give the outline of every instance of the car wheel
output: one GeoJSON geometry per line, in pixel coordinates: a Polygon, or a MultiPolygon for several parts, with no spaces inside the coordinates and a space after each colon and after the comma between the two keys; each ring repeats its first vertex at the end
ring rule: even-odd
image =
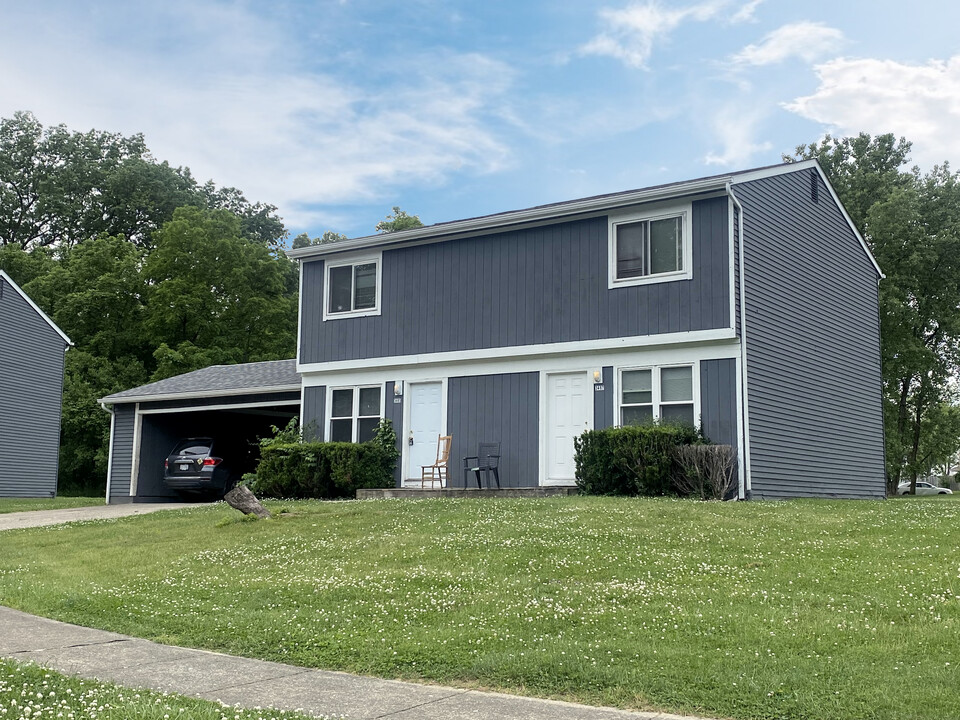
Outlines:
{"type": "Polygon", "coordinates": [[[906,490],[900,493],[901,496],[905,496],[909,494],[909,490],[906,490]]]}
{"type": "Polygon", "coordinates": [[[948,494],[944,491],[941,491],[936,494],[940,495],[944,495],[948,494]]]}

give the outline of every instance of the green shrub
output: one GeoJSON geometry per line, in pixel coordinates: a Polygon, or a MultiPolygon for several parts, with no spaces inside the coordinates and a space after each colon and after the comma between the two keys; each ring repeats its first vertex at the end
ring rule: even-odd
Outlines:
{"type": "Polygon", "coordinates": [[[673,492],[672,479],[675,469],[674,447],[703,441],[701,435],[692,427],[663,424],[650,424],[585,431],[575,442],[576,483],[582,493],[598,495],[665,495],[673,492]]]}
{"type": "Polygon", "coordinates": [[[353,497],[358,488],[385,488],[394,486],[393,470],[397,458],[378,443],[305,442],[301,443],[275,444],[262,448],[261,459],[250,489],[261,497],[310,498],[330,498],[353,497]]]}

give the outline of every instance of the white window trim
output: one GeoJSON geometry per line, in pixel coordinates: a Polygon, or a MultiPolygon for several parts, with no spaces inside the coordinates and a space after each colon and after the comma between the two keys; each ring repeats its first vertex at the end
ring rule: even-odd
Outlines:
{"type": "Polygon", "coordinates": [[[614,376],[615,409],[614,426],[621,427],[622,395],[622,372],[641,370],[651,370],[651,388],[653,416],[655,420],[659,420],[659,412],[661,405],[680,405],[691,404],[687,401],[674,401],[665,403],[661,402],[660,371],[665,368],[671,368],[690,367],[692,375],[692,399],[695,427],[699,427],[702,423],[700,402],[700,360],[664,364],[617,367],[614,376]]]}
{"type": "Polygon", "coordinates": [[[371,316],[379,316],[381,312],[382,278],[382,252],[380,253],[368,253],[361,255],[356,255],[325,261],[324,266],[323,295],[322,301],[323,312],[322,321],[371,316]],[[376,263],[376,283],[375,304],[373,308],[334,313],[329,311],[330,291],[330,269],[369,263],[376,263]]]}
{"type": "Polygon", "coordinates": [[[608,219],[608,289],[692,279],[692,236],[691,229],[692,203],[682,203],[680,204],[661,204],[641,210],[635,210],[628,213],[609,214],[608,219]],[[679,216],[681,220],[683,270],[631,278],[617,279],[616,256],[616,230],[618,225],[669,218],[679,216]]]}
{"type": "MultiPolygon", "coordinates": [[[[327,388],[325,402],[325,424],[323,436],[325,441],[331,442],[332,424],[333,419],[347,419],[345,418],[332,418],[332,402],[333,392],[337,390],[351,390],[353,394],[351,415],[352,427],[351,442],[358,443],[359,422],[360,416],[358,416],[359,406],[359,390],[366,388],[380,388],[380,403],[379,418],[383,419],[385,415],[385,383],[361,383],[363,384],[331,386],[327,388]]],[[[361,416],[366,419],[372,416],[361,416]]]]}

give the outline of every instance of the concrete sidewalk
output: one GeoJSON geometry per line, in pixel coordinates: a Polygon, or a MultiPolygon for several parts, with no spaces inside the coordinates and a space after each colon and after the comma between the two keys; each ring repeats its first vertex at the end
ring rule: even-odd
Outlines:
{"type": "Polygon", "coordinates": [[[487,692],[401,682],[305,668],[159,644],[114,633],[81,627],[34,616],[0,606],[0,656],[26,662],[32,661],[63,673],[132,687],[144,687],[249,707],[257,706],[300,711],[306,714],[369,720],[388,717],[398,720],[522,720],[696,720],[691,717],[661,713],[631,712],[487,692]]]}
{"type": "Polygon", "coordinates": [[[205,503],[127,503],[114,505],[101,505],[50,510],[38,510],[7,513],[0,513],[0,531],[12,529],[47,526],[83,520],[106,519],[151,513],[156,511],[196,507],[205,503]]]}

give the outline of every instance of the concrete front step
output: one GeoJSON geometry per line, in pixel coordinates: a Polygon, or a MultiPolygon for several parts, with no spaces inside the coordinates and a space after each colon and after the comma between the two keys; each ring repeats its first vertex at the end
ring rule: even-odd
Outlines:
{"type": "Polygon", "coordinates": [[[577,495],[579,491],[577,487],[543,487],[488,489],[467,488],[405,488],[369,489],[357,489],[356,494],[357,499],[415,499],[438,498],[540,498],[547,497],[577,495]]]}

